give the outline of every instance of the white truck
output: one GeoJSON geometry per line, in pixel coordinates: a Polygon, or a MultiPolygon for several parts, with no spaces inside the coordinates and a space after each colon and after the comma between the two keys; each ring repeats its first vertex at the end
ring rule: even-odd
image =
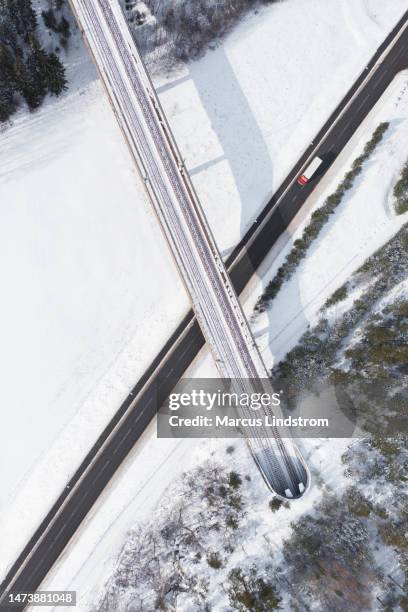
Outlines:
{"type": "Polygon", "coordinates": [[[305,185],[312,177],[316,172],[323,162],[323,161],[320,157],[316,156],[305,169],[302,174],[298,177],[297,182],[301,185],[305,185]]]}

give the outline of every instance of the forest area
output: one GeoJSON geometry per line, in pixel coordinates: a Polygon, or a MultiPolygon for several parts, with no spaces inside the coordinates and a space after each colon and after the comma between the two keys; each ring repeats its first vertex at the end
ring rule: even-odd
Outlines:
{"type": "Polygon", "coordinates": [[[31,0],[0,0],[0,122],[6,122],[24,102],[31,111],[39,107],[47,94],[58,96],[68,88],[64,65],[59,56],[62,48],[66,50],[71,31],[69,22],[64,13],[66,9],[64,0],[56,0],[38,16],[34,10],[31,0]],[[44,30],[49,32],[51,43],[45,48],[41,41],[41,34],[44,30]]]}

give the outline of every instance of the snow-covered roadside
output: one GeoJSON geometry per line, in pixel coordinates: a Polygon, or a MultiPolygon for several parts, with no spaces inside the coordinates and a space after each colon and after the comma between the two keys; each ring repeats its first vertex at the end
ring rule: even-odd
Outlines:
{"type": "MultiPolygon", "coordinates": [[[[394,215],[391,200],[392,190],[408,154],[402,143],[408,135],[408,71],[404,71],[397,76],[376,106],[350,141],[332,169],[326,175],[307,203],[307,216],[302,212],[288,229],[286,245],[273,260],[275,250],[263,264],[260,271],[264,288],[275,275],[278,268],[290,250],[293,242],[300,237],[311,213],[322,205],[327,197],[333,192],[378,125],[389,120],[390,125],[382,141],[370,159],[365,163],[363,172],[325,226],[301,263],[295,276],[285,283],[267,311],[255,318],[254,330],[258,343],[267,362],[278,361],[296,344],[306,325],[314,323],[318,312],[329,295],[344,283],[366,258],[394,235],[406,220],[406,215],[394,215]]],[[[256,298],[252,283],[245,292],[256,298]]]]}
{"type": "MultiPolygon", "coordinates": [[[[104,584],[111,575],[128,529],[135,523],[152,514],[161,495],[174,478],[208,457],[223,461],[226,446],[232,442],[212,440],[198,442],[194,440],[171,441],[155,439],[155,429],[152,425],[145,435],[142,450],[136,450],[126,462],[121,473],[112,481],[109,488],[95,506],[85,524],[45,582],[46,588],[55,589],[70,588],[78,591],[78,611],[88,611],[104,584]]],[[[313,253],[304,265],[317,266],[322,270],[322,286],[314,285],[316,303],[310,315],[310,322],[327,298],[344,280],[338,277],[338,270],[343,268],[352,248],[359,251],[358,261],[353,260],[346,272],[346,277],[373,251],[395,233],[406,218],[389,217],[387,205],[388,193],[406,156],[405,141],[408,125],[408,75],[404,73],[396,79],[336,164],[320,190],[312,199],[312,211],[337,185],[338,181],[380,121],[389,120],[391,127],[378,151],[364,169],[361,180],[347,201],[337,212],[330,226],[315,246],[313,253]],[[367,227],[367,236],[361,227],[354,231],[349,219],[345,235],[345,216],[350,209],[360,223],[364,220],[367,227]],[[332,249],[326,270],[327,239],[340,247],[332,249]],[[344,235],[355,242],[344,247],[344,235]],[[368,214],[374,226],[366,222],[368,214]],[[361,244],[357,241],[358,235],[362,236],[361,244]],[[372,234],[373,227],[381,230],[372,234]]],[[[263,535],[267,534],[269,547],[278,554],[281,541],[289,534],[290,523],[311,507],[321,494],[321,488],[341,490],[345,483],[341,456],[350,440],[309,440],[303,442],[302,449],[311,469],[315,484],[309,494],[299,502],[291,504],[290,510],[281,511],[278,520],[266,507],[267,494],[245,449],[236,444],[237,469],[242,473],[251,473],[253,486],[262,488],[256,508],[256,522],[265,525],[264,531],[259,528],[253,545],[264,542],[263,535]]],[[[253,305],[263,286],[273,273],[271,263],[276,256],[275,251],[263,267],[263,276],[254,279],[246,294],[244,306],[248,316],[252,311],[253,305]]],[[[189,376],[215,376],[215,369],[205,348],[188,373],[189,376]]],[[[282,342],[282,355],[294,345],[300,327],[296,321],[287,321],[282,315],[275,323],[275,334],[293,324],[293,332],[285,335],[286,347],[282,342]]],[[[318,278],[316,267],[308,269],[309,278],[307,284],[304,271],[301,266],[292,282],[300,288],[318,278]]],[[[309,315],[307,310],[300,331],[305,331],[309,315]]],[[[272,357],[269,349],[265,354],[267,364],[272,366],[272,357]]],[[[290,308],[291,299],[288,292],[284,306],[290,308]]]]}
{"type": "MultiPolygon", "coordinates": [[[[6,570],[118,405],[185,312],[188,302],[119,133],[91,63],[81,45],[71,57],[68,75],[72,84],[69,93],[56,101],[51,99],[33,116],[20,111],[13,119],[13,127],[0,135],[0,182],[3,218],[1,237],[5,255],[2,261],[3,315],[0,327],[3,359],[2,398],[8,420],[0,435],[0,463],[2,467],[0,576],[6,570]]],[[[182,72],[156,84],[223,252],[233,245],[339,99],[405,9],[405,0],[392,0],[384,11],[382,0],[367,0],[357,6],[355,0],[288,0],[249,16],[215,52],[211,52],[182,72]]]]}

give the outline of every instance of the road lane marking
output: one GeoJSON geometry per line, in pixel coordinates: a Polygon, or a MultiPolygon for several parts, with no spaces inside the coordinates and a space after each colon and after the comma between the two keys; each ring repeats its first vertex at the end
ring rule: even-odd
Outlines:
{"type": "Polygon", "coordinates": [[[122,446],[122,444],[124,441],[130,434],[132,430],[132,427],[128,429],[125,434],[120,440],[118,444],[115,449],[114,448],[113,454],[116,454],[117,450],[122,446]]]}
{"type": "Polygon", "coordinates": [[[106,469],[110,463],[110,459],[106,460],[102,467],[103,468],[99,471],[99,475],[101,475],[106,469]]]}
{"type": "Polygon", "coordinates": [[[371,94],[369,92],[364,98],[360,104],[357,108],[356,110],[358,111],[359,110],[363,107],[366,102],[370,97],[371,94]]]}
{"type": "Polygon", "coordinates": [[[399,58],[401,54],[405,51],[405,47],[402,47],[391,63],[392,66],[399,58]]]}
{"type": "Polygon", "coordinates": [[[343,135],[343,133],[347,130],[351,123],[351,120],[349,120],[344,126],[340,132],[339,131],[339,136],[343,135]]]}
{"type": "Polygon", "coordinates": [[[387,73],[388,72],[384,71],[377,80],[376,85],[375,83],[374,88],[377,88],[387,75],[387,73]]]}
{"type": "Polygon", "coordinates": [[[185,349],[183,351],[179,356],[179,361],[183,358],[187,351],[189,350],[195,339],[195,338],[190,342],[189,342],[185,349]]]}
{"type": "Polygon", "coordinates": [[[53,543],[55,543],[55,542],[59,537],[63,531],[64,531],[66,527],[66,523],[65,522],[58,532],[54,538],[53,543]]]}

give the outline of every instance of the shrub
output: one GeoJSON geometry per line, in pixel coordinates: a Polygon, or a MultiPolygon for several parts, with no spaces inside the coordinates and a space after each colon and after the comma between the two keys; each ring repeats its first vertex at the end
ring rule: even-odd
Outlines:
{"type": "Polygon", "coordinates": [[[241,486],[242,482],[242,480],[239,474],[234,471],[229,472],[229,478],[228,480],[229,484],[232,488],[236,490],[237,489],[241,486]]]}
{"type": "Polygon", "coordinates": [[[408,539],[406,533],[406,527],[401,524],[396,524],[389,522],[379,526],[379,531],[382,539],[385,544],[394,548],[401,550],[408,550],[408,539]]]}
{"type": "MultiPolygon", "coordinates": [[[[149,66],[157,71],[169,68],[178,62],[185,62],[200,57],[207,48],[213,48],[234,26],[246,13],[259,3],[254,0],[225,0],[217,4],[212,0],[179,0],[175,1],[145,0],[145,4],[153,18],[146,27],[145,18],[141,18],[136,7],[128,6],[128,18],[135,36],[149,66]]],[[[274,0],[261,0],[261,2],[267,4],[274,0]]]]}
{"type": "Polygon", "coordinates": [[[408,210],[408,163],[407,161],[403,168],[401,173],[400,178],[394,186],[393,193],[395,200],[394,206],[396,214],[398,215],[406,213],[408,210]]]}
{"type": "Polygon", "coordinates": [[[219,569],[223,566],[219,553],[215,552],[212,552],[207,555],[207,562],[210,567],[214,569],[219,569]]]}
{"type": "Polygon", "coordinates": [[[336,290],[326,301],[324,306],[327,308],[332,306],[344,300],[347,296],[347,285],[343,285],[343,286],[336,290]]]}
{"type": "Polygon", "coordinates": [[[240,495],[231,495],[229,498],[229,503],[230,507],[231,507],[238,512],[242,510],[242,500],[240,495]]]}
{"type": "Polygon", "coordinates": [[[373,506],[369,500],[365,498],[363,494],[354,486],[347,489],[345,495],[345,501],[351,514],[358,517],[368,517],[371,513],[373,506]]]}
{"type": "Polygon", "coordinates": [[[237,530],[239,526],[238,520],[232,516],[228,516],[225,522],[226,526],[231,529],[233,530],[237,530]]]}
{"type": "Polygon", "coordinates": [[[283,503],[283,501],[276,497],[273,498],[273,499],[269,501],[269,506],[272,512],[275,512],[280,509],[283,503]]]}
{"type": "Polygon", "coordinates": [[[403,201],[400,200],[396,202],[395,207],[396,214],[399,215],[406,214],[404,213],[408,212],[408,197],[403,201]]]}
{"type": "Polygon", "coordinates": [[[281,598],[277,592],[276,588],[271,581],[267,581],[261,576],[259,576],[256,568],[253,566],[248,570],[244,570],[240,568],[235,568],[228,574],[229,582],[228,594],[230,603],[234,610],[241,612],[249,611],[254,612],[269,612],[273,610],[281,609],[281,598]]]}

